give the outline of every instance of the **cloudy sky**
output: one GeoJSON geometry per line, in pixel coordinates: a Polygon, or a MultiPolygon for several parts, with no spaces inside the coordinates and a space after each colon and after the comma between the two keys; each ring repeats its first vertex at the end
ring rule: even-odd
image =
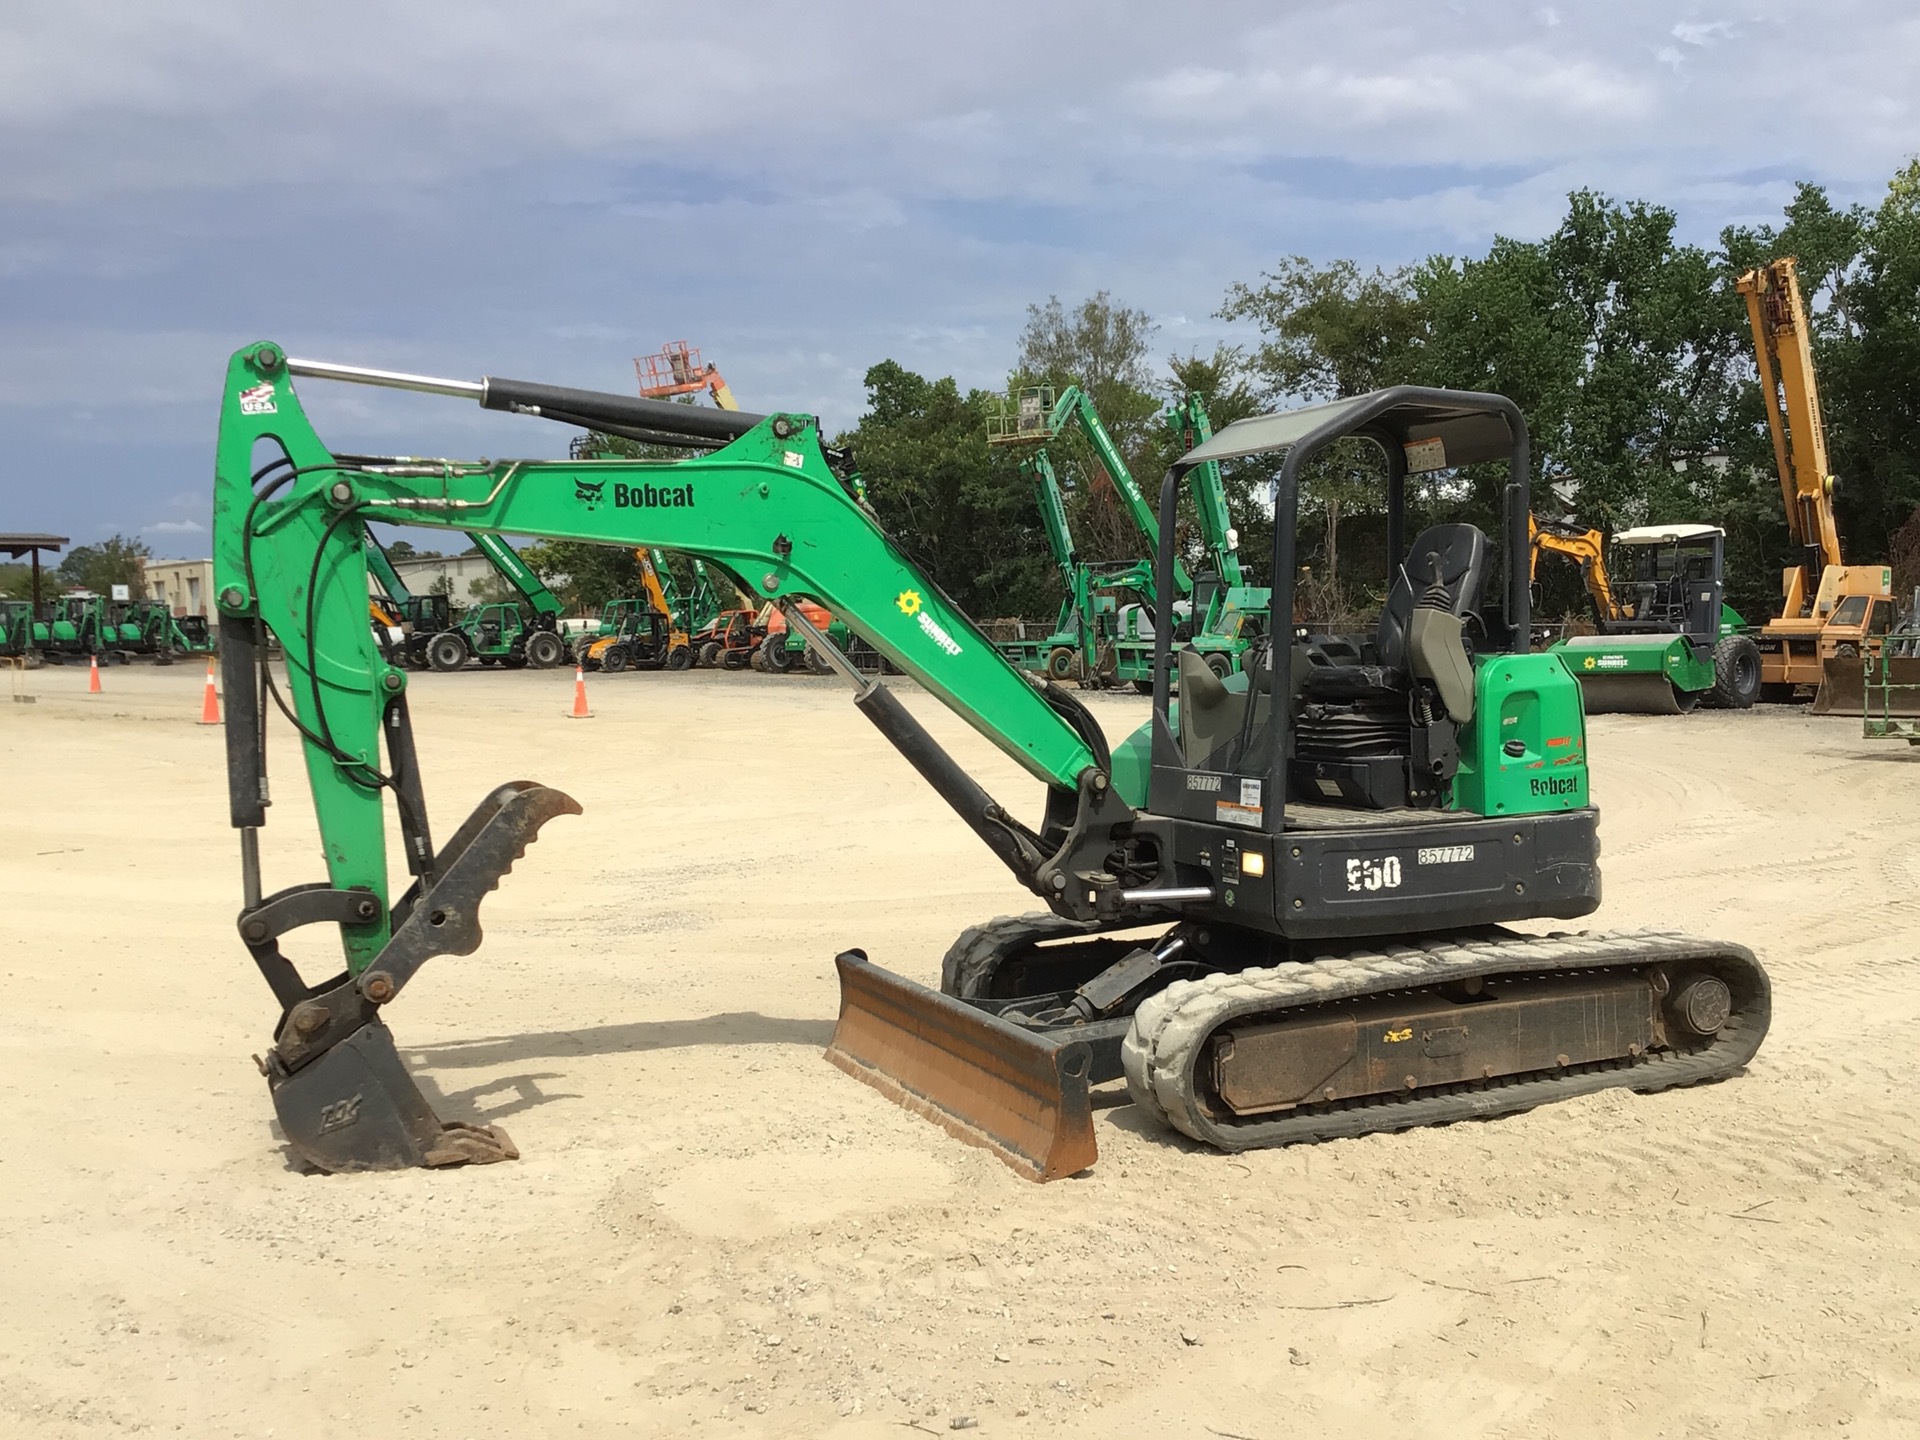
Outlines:
{"type": "MultiPolygon", "coordinates": [[[[685,337],[720,364],[747,408],[814,409],[834,428],[858,417],[865,368],[883,358],[983,386],[1004,378],[1027,303],[1106,290],[1157,318],[1161,352],[1207,349],[1231,332],[1212,316],[1227,285],[1290,253],[1391,263],[1551,228],[1567,190],[1583,185],[1672,205],[1691,239],[1710,240],[1724,223],[1770,219],[1801,177],[1870,203],[1920,140],[1920,10],[1901,0],[1754,0],[1723,6],[1475,0],[1214,0],[1210,3],[765,4],[340,0],[301,6],[207,0],[7,0],[0,26],[0,530],[50,530],[82,540],[139,532],[160,554],[205,554],[212,440],[226,355],[268,337],[300,356],[474,378],[487,374],[631,392],[634,357],[685,337]]],[[[307,383],[302,393],[334,448],[465,454],[561,454],[566,432],[438,400],[307,383]]]]}

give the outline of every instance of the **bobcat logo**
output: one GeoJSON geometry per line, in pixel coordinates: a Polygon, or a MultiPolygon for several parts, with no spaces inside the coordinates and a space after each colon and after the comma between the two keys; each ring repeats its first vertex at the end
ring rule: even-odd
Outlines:
{"type": "Polygon", "coordinates": [[[588,511],[596,511],[603,502],[603,494],[606,482],[596,482],[592,483],[576,479],[575,484],[576,500],[580,501],[588,511]]]}

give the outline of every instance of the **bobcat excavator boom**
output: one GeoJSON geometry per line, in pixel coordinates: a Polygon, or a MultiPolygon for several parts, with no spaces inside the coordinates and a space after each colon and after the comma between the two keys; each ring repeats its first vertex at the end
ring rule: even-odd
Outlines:
{"type": "Polygon", "coordinates": [[[436,848],[407,706],[408,674],[380,659],[365,620],[368,521],[683,550],[739,572],[855,685],[855,705],[1049,911],[969,929],[948,953],[938,994],[844,951],[833,1063],[1040,1180],[1083,1169],[1095,1156],[1088,1086],[1121,1078],[1147,1112],[1229,1150],[1507,1112],[1611,1085],[1652,1090],[1726,1074],[1750,1057],[1766,1027],[1767,977],[1741,947],[1671,935],[1536,939],[1498,929],[1504,920],[1581,917],[1598,905],[1596,812],[1589,806],[1578,687],[1556,657],[1526,654],[1525,431],[1510,401],[1407,388],[1228,427],[1170,472],[1161,490],[1159,579],[1172,590],[1174,490],[1190,465],[1284,448],[1273,559],[1282,610],[1290,604],[1299,464],[1336,438],[1368,434],[1387,449],[1392,495],[1404,494],[1400,451],[1464,464],[1511,456],[1502,606],[1481,615],[1492,577],[1487,538],[1471,526],[1434,527],[1407,546],[1393,510],[1389,545],[1407,557],[1365,664],[1345,667],[1283,645],[1228,682],[1182,652],[1178,711],[1170,704],[1171,627],[1158,630],[1153,718],[1116,753],[1072,695],[1019,674],[880,530],[822,447],[814,416],[727,413],[509,380],[456,381],[302,361],[262,342],[236,353],[227,374],[216,464],[215,584],[227,684],[229,801],[242,852],[241,938],[282,1007],[263,1070],[287,1140],[316,1167],[349,1170],[491,1161],[517,1153],[498,1130],[439,1118],[400,1061],[382,1013],[427,960],[480,946],[479,903],[571,797],[526,779],[500,785],[436,848]],[[307,423],[294,377],[359,382],[432,393],[705,452],[685,460],[459,461],[335,457],[307,423]],[[806,622],[800,599],[821,603],[1040,782],[1045,801],[1031,826],[987,794],[880,683],[860,675],[806,622]],[[268,703],[296,726],[323,843],[326,878],[266,892],[260,854],[268,703]],[[279,949],[282,936],[314,923],[338,928],[346,968],[310,984],[279,949]],[[392,795],[410,885],[389,889],[384,803],[392,795]],[[284,647],[286,694],[266,661],[269,628],[284,647]],[[1490,638],[1471,656],[1461,638],[1469,622],[1490,638]]]}

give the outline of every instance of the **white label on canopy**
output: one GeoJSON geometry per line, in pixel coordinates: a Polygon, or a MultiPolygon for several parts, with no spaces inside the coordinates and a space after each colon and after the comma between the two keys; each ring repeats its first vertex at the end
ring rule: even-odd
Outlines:
{"type": "Polygon", "coordinates": [[[1407,468],[1410,473],[1421,473],[1448,468],[1443,439],[1435,438],[1407,442],[1403,447],[1406,457],[1407,468]]]}

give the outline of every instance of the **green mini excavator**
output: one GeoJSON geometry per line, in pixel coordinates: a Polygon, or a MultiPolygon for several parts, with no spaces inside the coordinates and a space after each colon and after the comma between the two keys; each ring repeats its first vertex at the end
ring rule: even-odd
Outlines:
{"type": "Polygon", "coordinates": [[[1281,452],[1271,566],[1274,614],[1290,614],[1300,467],[1336,439],[1367,436],[1383,449],[1392,589],[1375,633],[1337,651],[1284,634],[1224,680],[1158,627],[1150,720],[1116,748],[1073,694],[1013,668],[860,506],[850,456],[825,449],[813,415],[728,413],[500,378],[461,382],[294,359],[264,342],[235,353],[226,376],[216,467],[215,552],[232,821],[242,836],[241,938],[281,1006],[263,1071],[287,1141],[307,1162],[332,1171],[503,1160],[517,1152],[495,1128],[438,1117],[400,1061],[383,1013],[427,960],[480,946],[479,905],[550,819],[581,806],[530,779],[505,782],[436,846],[407,706],[408,674],[380,657],[366,621],[368,521],[680,550],[726,566],[774,604],[854,688],[854,704],[1046,909],[968,929],[947,954],[938,992],[883,969],[853,946],[837,956],[843,1002],[828,1059],[1037,1180],[1076,1172],[1095,1159],[1088,1087],[1123,1079],[1144,1112],[1210,1145],[1236,1150],[1496,1115],[1612,1086],[1653,1091],[1731,1074],[1754,1054],[1769,1022],[1768,978],[1744,947],[1677,934],[1531,936],[1506,923],[1585,917],[1599,905],[1598,837],[1578,684],[1555,654],[1528,654],[1527,430],[1504,397],[1403,387],[1229,425],[1174,464],[1159,488],[1159,593],[1175,593],[1174,500],[1193,466],[1281,452]],[[685,460],[439,461],[335,456],[308,424],[295,378],[386,385],[687,449],[685,460]],[[820,603],[1026,770],[1043,792],[1029,819],[989,795],[877,678],[860,674],[810,625],[799,600],[820,603]],[[323,840],[325,877],[267,892],[261,866],[267,705],[293,719],[323,840]],[[1458,523],[1405,535],[1407,473],[1484,462],[1509,466],[1500,536],[1458,523]],[[279,948],[282,936],[314,924],[338,931],[345,969],[310,983],[279,948]],[[388,874],[386,805],[393,803],[410,883],[396,895],[388,874]],[[285,694],[264,662],[269,629],[285,647],[285,694]]]}

